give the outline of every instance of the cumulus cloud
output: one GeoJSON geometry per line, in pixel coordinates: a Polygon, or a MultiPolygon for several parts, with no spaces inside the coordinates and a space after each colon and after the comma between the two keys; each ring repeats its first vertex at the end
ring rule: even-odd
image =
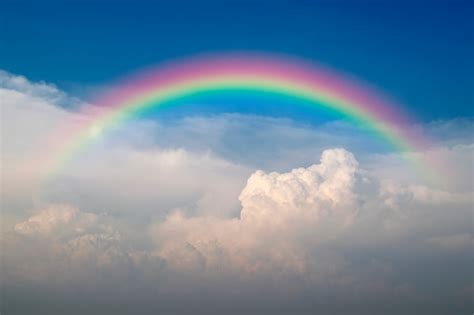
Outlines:
{"type": "MultiPolygon", "coordinates": [[[[168,217],[166,221],[158,226],[158,239],[161,243],[169,235],[182,240],[184,249],[191,245],[192,251],[198,251],[202,247],[206,252],[209,244],[218,245],[221,238],[226,250],[242,254],[242,246],[250,244],[255,247],[261,241],[262,250],[278,248],[281,240],[284,250],[301,248],[298,243],[287,244],[296,240],[315,244],[341,237],[347,237],[346,233],[351,233],[361,225],[375,224],[366,228],[379,230],[381,236],[391,233],[395,228],[402,229],[396,237],[406,237],[415,231],[413,225],[404,230],[404,222],[425,215],[435,217],[441,214],[436,208],[442,209],[448,205],[452,211],[459,211],[451,215],[469,217],[468,208],[471,202],[471,195],[430,189],[425,186],[409,186],[397,185],[390,182],[376,182],[364,192],[356,192],[356,182],[370,186],[369,180],[358,167],[358,163],[350,152],[343,149],[324,150],[320,163],[306,168],[295,169],[286,173],[256,171],[250,178],[239,196],[242,206],[239,217],[220,221],[207,218],[186,218],[179,212],[168,217]],[[181,232],[174,234],[172,226],[181,232]]],[[[296,260],[303,262],[307,253],[296,253],[276,253],[277,257],[291,259],[303,255],[296,260]]],[[[428,233],[444,226],[440,219],[430,230],[422,231],[428,233]]],[[[469,224],[464,224],[464,230],[468,232],[469,224]]]]}
{"type": "MultiPolygon", "coordinates": [[[[150,252],[169,263],[170,268],[184,267],[188,269],[217,266],[223,268],[234,266],[237,272],[255,272],[260,269],[272,271],[273,265],[277,262],[300,271],[304,270],[304,250],[293,252],[300,245],[292,243],[298,235],[315,234],[311,231],[318,227],[327,231],[330,223],[332,229],[339,230],[349,225],[357,210],[354,206],[357,199],[353,189],[355,183],[358,164],[353,155],[342,149],[324,151],[320,163],[307,168],[301,168],[282,174],[274,172],[267,174],[262,171],[255,172],[249,179],[239,197],[242,207],[238,217],[226,219],[202,214],[193,217],[189,217],[178,211],[167,216],[163,222],[159,221],[152,229],[151,235],[156,245],[150,252]],[[273,239],[274,246],[267,246],[269,239],[273,239]]],[[[75,249],[74,255],[70,253],[64,256],[69,257],[92,251],[86,245],[92,246],[105,241],[117,240],[117,235],[110,226],[100,222],[98,214],[83,212],[68,205],[53,205],[40,210],[24,221],[14,225],[14,232],[21,236],[51,238],[66,245],[65,249],[75,249]]],[[[130,257],[135,255],[129,252],[130,257]]]]}
{"type": "Polygon", "coordinates": [[[320,164],[304,168],[295,169],[288,173],[265,173],[259,170],[251,176],[239,197],[242,207],[239,218],[220,219],[201,217],[188,218],[178,212],[169,216],[165,221],[157,226],[155,240],[161,245],[160,254],[175,266],[221,268],[235,267],[238,271],[254,273],[264,271],[273,272],[280,267],[292,272],[306,272],[307,254],[304,244],[313,237],[315,242],[320,242],[323,235],[318,229],[326,231],[324,238],[333,237],[332,233],[342,229],[350,224],[357,210],[356,196],[353,191],[355,176],[358,164],[353,155],[342,149],[324,151],[320,164]]]}
{"type": "MultiPolygon", "coordinates": [[[[18,277],[23,280],[42,276],[43,281],[54,278],[61,282],[73,276],[75,285],[86,286],[79,278],[102,277],[105,273],[120,279],[140,279],[139,284],[162,293],[158,296],[188,296],[190,292],[180,289],[183,281],[194,290],[212,282],[206,294],[193,293],[209,303],[212,295],[232,296],[232,290],[226,291],[227,281],[237,281],[239,289],[272,285],[285,286],[286,305],[309,307],[314,296],[310,294],[301,300],[304,289],[314,293],[323,289],[330,303],[341,303],[340,296],[351,305],[364,298],[366,307],[375,307],[381,298],[397,306],[421,307],[422,303],[437,305],[433,293],[426,288],[425,282],[435,275],[434,270],[417,277],[405,275],[406,269],[417,268],[413,262],[395,259],[392,255],[411,256],[434,265],[445,263],[444,259],[432,257],[441,251],[457,248],[458,257],[467,262],[473,245],[469,221],[471,200],[468,195],[433,190],[427,187],[394,185],[368,178],[352,154],[344,149],[334,149],[323,152],[320,163],[285,173],[257,171],[250,176],[240,195],[241,211],[237,217],[221,218],[210,215],[190,215],[177,210],[162,220],[155,221],[146,231],[119,231],[121,226],[109,218],[81,211],[70,206],[57,205],[42,209],[24,221],[15,225],[13,237],[16,250],[7,250],[8,276],[10,281],[18,277]],[[45,252],[40,256],[53,262],[54,270],[43,260],[29,260],[17,255],[31,246],[45,252]],[[19,258],[23,264],[20,274],[14,262],[19,258]],[[361,191],[356,188],[360,181],[368,187],[361,191]],[[449,218],[451,222],[448,229],[445,222],[449,218]],[[33,235],[38,243],[30,243],[33,235]],[[420,224],[421,219],[429,222],[420,224]],[[353,297],[349,292],[357,292],[353,297]]],[[[448,294],[451,307],[466,307],[468,301],[463,293],[441,290],[442,294],[448,294]]],[[[464,263],[450,273],[456,276],[470,269],[464,263]]],[[[270,297],[280,296],[281,291],[268,288],[266,293],[270,297]]],[[[460,288],[469,286],[469,279],[456,283],[460,288]]],[[[255,302],[250,295],[243,294],[242,298],[255,302]]],[[[269,304],[264,307],[271,309],[276,305],[269,304]]]]}
{"type": "Polygon", "coordinates": [[[50,234],[55,229],[64,225],[73,223],[77,225],[76,230],[82,230],[85,226],[89,225],[95,221],[97,216],[92,214],[82,214],[76,209],[66,205],[65,206],[51,207],[44,209],[40,212],[28,218],[28,220],[15,225],[14,229],[17,233],[25,235],[31,235],[33,236],[37,234],[46,235],[50,234]]]}

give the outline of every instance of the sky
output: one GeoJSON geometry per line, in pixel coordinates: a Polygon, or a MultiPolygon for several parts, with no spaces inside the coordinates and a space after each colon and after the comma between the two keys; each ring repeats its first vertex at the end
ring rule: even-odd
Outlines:
{"type": "Polygon", "coordinates": [[[82,94],[101,84],[105,84],[125,74],[162,61],[204,52],[218,52],[239,50],[287,54],[314,60],[354,75],[375,85],[410,108],[421,121],[472,115],[472,109],[465,101],[473,102],[473,94],[474,46],[472,12],[472,1],[462,1],[298,1],[297,5],[292,1],[213,1],[41,1],[5,0],[0,13],[0,67],[11,72],[23,74],[32,79],[53,82],[63,89],[82,94]]]}
{"type": "Polygon", "coordinates": [[[472,1],[112,1],[41,1],[3,0],[0,7],[1,233],[0,313],[5,314],[466,314],[474,312],[473,260],[474,64],[474,6],[472,1]],[[404,150],[392,147],[374,130],[363,128],[345,115],[298,105],[294,99],[240,93],[176,100],[177,105],[139,115],[107,133],[93,125],[89,136],[97,138],[51,171],[46,162],[59,156],[55,140],[66,146],[76,141],[68,132],[105,108],[96,102],[103,93],[120,93],[120,80],[165,63],[205,54],[230,54],[238,52],[291,58],[322,66],[392,101],[393,106],[411,117],[400,129],[404,135],[420,135],[427,143],[404,150]]]}

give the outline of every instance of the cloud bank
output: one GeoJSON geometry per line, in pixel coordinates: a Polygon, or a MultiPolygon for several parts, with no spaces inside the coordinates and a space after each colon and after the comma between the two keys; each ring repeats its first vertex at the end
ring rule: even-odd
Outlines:
{"type": "Polygon", "coordinates": [[[427,313],[452,314],[472,311],[472,257],[474,241],[472,233],[472,174],[465,172],[472,167],[473,140],[451,122],[433,122],[425,128],[432,134],[444,130],[438,146],[417,154],[436,154],[450,161],[453,175],[448,184],[428,185],[408,173],[397,154],[366,150],[359,134],[353,134],[354,141],[346,140],[352,132],[341,124],[341,137],[331,136],[329,143],[356,145],[350,151],[316,139],[328,139],[328,126],[299,126],[293,122],[252,116],[222,115],[211,117],[191,117],[169,124],[138,121],[90,149],[80,161],[74,162],[45,188],[30,171],[37,143],[60,121],[76,114],[60,105],[67,96],[45,84],[32,83],[22,78],[1,71],[2,123],[2,307],[4,313],[84,314],[155,313],[316,313],[427,313]],[[259,150],[258,142],[271,139],[279,134],[276,147],[259,150]],[[236,130],[248,130],[235,138],[236,130]],[[296,152],[294,145],[304,144],[302,149],[296,152]],[[316,146],[308,146],[309,140],[315,140],[316,146]],[[242,150],[243,143],[253,150],[242,150]],[[50,95],[64,95],[58,99],[50,95]]]}

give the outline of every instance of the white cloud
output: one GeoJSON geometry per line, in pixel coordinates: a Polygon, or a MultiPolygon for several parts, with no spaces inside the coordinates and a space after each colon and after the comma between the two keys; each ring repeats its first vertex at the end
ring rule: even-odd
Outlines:
{"type": "Polygon", "coordinates": [[[63,205],[61,206],[55,206],[44,209],[40,212],[32,216],[26,221],[16,224],[14,230],[18,233],[25,235],[46,234],[50,234],[55,228],[63,226],[65,224],[75,223],[77,230],[82,230],[87,226],[93,223],[97,218],[97,216],[93,214],[81,214],[78,210],[67,205],[63,205]]]}
{"type": "Polygon", "coordinates": [[[169,208],[178,207],[187,207],[189,211],[200,212],[236,211],[238,204],[236,196],[250,169],[215,156],[212,152],[191,152],[183,148],[164,148],[157,146],[153,140],[158,126],[154,123],[144,122],[132,123],[129,129],[123,130],[104,141],[92,145],[87,152],[83,152],[83,159],[78,163],[69,163],[67,167],[59,171],[57,178],[46,178],[43,171],[45,168],[43,162],[48,160],[55,151],[48,146],[51,137],[60,125],[79,122],[83,117],[75,112],[65,110],[56,103],[57,99],[64,94],[48,84],[28,82],[25,78],[2,72],[0,76],[0,97],[2,101],[1,117],[2,143],[1,165],[3,186],[1,191],[3,215],[7,228],[12,227],[14,222],[23,216],[24,210],[50,203],[69,203],[98,212],[131,212],[130,208],[140,208],[149,216],[151,212],[160,215],[169,208]],[[49,182],[48,186],[43,184],[49,182]]]}
{"type": "Polygon", "coordinates": [[[408,237],[414,233],[440,233],[444,225],[442,221],[448,216],[469,217],[470,194],[454,193],[431,189],[425,186],[406,186],[385,182],[379,184],[375,181],[369,189],[363,192],[356,190],[355,184],[370,181],[358,167],[358,163],[350,152],[340,149],[323,151],[320,164],[304,168],[295,169],[288,173],[267,173],[258,170],[250,177],[239,198],[243,207],[238,218],[217,220],[212,218],[186,217],[179,212],[168,217],[166,221],[158,225],[156,239],[164,248],[164,256],[182,265],[187,261],[208,265],[207,258],[214,264],[216,260],[215,254],[220,253],[223,266],[230,266],[234,263],[244,270],[255,270],[258,266],[265,269],[267,264],[274,267],[280,264],[302,271],[309,272],[306,266],[312,250],[324,242],[342,240],[348,237],[370,237],[370,232],[365,232],[360,236],[358,229],[362,227],[379,234],[378,240],[408,237]],[[428,222],[436,224],[430,227],[418,224],[424,216],[431,216],[428,222]],[[445,212],[445,207],[457,212],[445,212]],[[425,229],[416,231],[417,226],[425,229]]]}
{"type": "Polygon", "coordinates": [[[44,82],[31,82],[25,77],[20,75],[16,75],[0,69],[0,87],[5,90],[14,91],[18,93],[29,97],[32,99],[40,100],[54,104],[63,105],[70,107],[81,104],[80,100],[69,96],[52,84],[44,82]]]}
{"type": "Polygon", "coordinates": [[[288,173],[281,174],[274,172],[266,174],[262,171],[258,171],[251,176],[239,198],[243,206],[241,216],[243,221],[249,221],[264,226],[283,221],[286,226],[286,220],[296,217],[307,222],[316,221],[325,216],[342,216],[346,218],[352,216],[355,209],[346,209],[352,207],[355,202],[356,197],[353,191],[358,163],[350,152],[342,149],[324,150],[321,159],[321,164],[315,165],[308,168],[295,169],[288,173]],[[350,213],[339,214],[342,212],[350,211],[350,213]]]}
{"type": "MultiPolygon", "coordinates": [[[[347,303],[354,303],[361,298],[374,305],[381,299],[390,299],[396,303],[409,301],[415,305],[432,297],[421,288],[426,277],[415,278],[403,276],[403,268],[414,268],[393,260],[387,248],[395,248],[402,256],[414,254],[417,260],[431,260],[430,264],[442,264],[431,256],[443,248],[458,248],[456,252],[465,261],[465,252],[473,247],[469,223],[471,202],[466,194],[432,190],[428,187],[399,185],[368,178],[352,154],[344,149],[334,149],[322,152],[321,163],[283,173],[258,171],[251,175],[239,198],[242,206],[239,217],[221,218],[211,214],[195,214],[191,216],[178,210],[161,220],[156,221],[150,229],[128,226],[127,222],[114,220],[109,217],[81,211],[70,206],[56,205],[41,209],[26,220],[15,225],[16,240],[6,243],[7,281],[18,279],[22,281],[74,281],[76,286],[86,286],[107,274],[112,279],[139,278],[140,285],[164,294],[179,295],[188,291],[180,288],[184,282],[189,289],[210,282],[214,283],[206,292],[216,296],[231,294],[224,284],[228,281],[237,281],[243,290],[269,282],[288,289],[284,295],[294,303],[303,290],[320,291],[330,282],[333,287],[324,289],[333,299],[338,300],[333,294],[347,296],[352,290],[358,293],[347,303]],[[410,251],[418,246],[424,249],[419,254],[410,251]],[[357,184],[363,182],[368,186],[360,191],[357,184]],[[450,217],[449,228],[444,227],[450,217]],[[32,259],[33,254],[40,258],[32,259]]],[[[462,303],[463,297],[450,292],[450,299],[462,303]]],[[[278,290],[267,290],[268,296],[279,296],[278,290]]],[[[467,271],[465,265],[455,272],[467,271]]],[[[243,299],[252,299],[246,294],[243,299]]]]}
{"type": "Polygon", "coordinates": [[[127,242],[122,239],[122,232],[116,222],[110,217],[82,211],[69,205],[52,205],[38,210],[25,221],[17,223],[14,228],[14,235],[8,234],[3,244],[5,252],[3,258],[7,266],[5,276],[8,281],[30,281],[37,282],[49,287],[49,281],[55,281],[61,284],[71,281],[77,284],[84,285],[91,281],[100,273],[106,271],[122,272],[126,267],[130,265],[132,260],[127,249],[127,242]]]}
{"type": "Polygon", "coordinates": [[[197,266],[206,266],[223,268],[232,266],[246,272],[269,271],[279,266],[291,271],[306,271],[306,255],[308,254],[298,239],[302,237],[308,238],[300,241],[305,242],[319,233],[318,229],[326,230],[324,237],[331,237],[333,230],[337,231],[350,224],[356,212],[357,197],[353,191],[358,164],[353,155],[342,149],[326,150],[322,156],[320,164],[304,168],[295,169],[288,173],[281,174],[274,172],[267,174],[262,171],[255,172],[249,179],[239,198],[243,206],[238,219],[220,219],[201,217],[188,219],[178,212],[169,216],[165,222],[158,225],[156,239],[161,245],[160,255],[177,266],[186,265],[187,269],[197,266]]]}

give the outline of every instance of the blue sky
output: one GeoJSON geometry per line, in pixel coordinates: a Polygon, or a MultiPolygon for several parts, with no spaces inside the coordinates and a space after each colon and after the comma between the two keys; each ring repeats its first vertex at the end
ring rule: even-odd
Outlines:
{"type": "Polygon", "coordinates": [[[25,75],[32,80],[43,80],[84,98],[98,87],[135,70],[170,59],[202,52],[216,52],[240,50],[288,54],[320,62],[369,82],[405,105],[420,121],[472,116],[474,77],[473,1],[322,1],[244,1],[39,1],[5,0],[0,13],[0,67],[10,72],[25,75]]]}

